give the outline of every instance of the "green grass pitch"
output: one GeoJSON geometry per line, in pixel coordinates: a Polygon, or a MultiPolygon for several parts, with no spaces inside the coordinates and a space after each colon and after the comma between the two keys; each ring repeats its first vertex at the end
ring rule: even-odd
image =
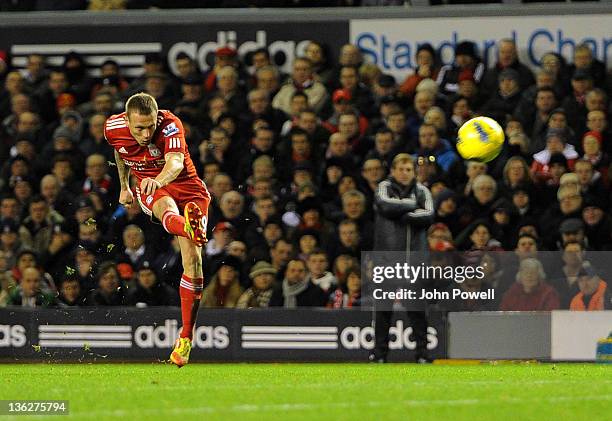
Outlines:
{"type": "MultiPolygon", "coordinates": [[[[524,420],[597,420],[612,419],[612,366],[589,364],[443,365],[381,364],[191,364],[181,369],[158,363],[154,364],[10,364],[0,365],[0,399],[56,399],[69,400],[70,416],[52,419],[117,420],[166,420],[173,419],[232,420],[296,419],[313,420],[325,419],[344,420],[524,420]]],[[[29,417],[14,417],[8,419],[50,419],[45,416],[29,417]]]]}

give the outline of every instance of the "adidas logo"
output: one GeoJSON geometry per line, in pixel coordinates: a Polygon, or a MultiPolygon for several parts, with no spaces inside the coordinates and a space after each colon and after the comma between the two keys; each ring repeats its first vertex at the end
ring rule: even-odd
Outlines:
{"type": "Polygon", "coordinates": [[[126,154],[127,152],[127,150],[123,147],[122,146],[119,150],[119,153],[123,153],[126,154]]]}

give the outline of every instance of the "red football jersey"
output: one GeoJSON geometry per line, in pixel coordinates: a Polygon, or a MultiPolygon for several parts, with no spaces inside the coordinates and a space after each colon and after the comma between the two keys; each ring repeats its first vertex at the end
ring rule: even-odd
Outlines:
{"type": "Polygon", "coordinates": [[[197,172],[191,158],[186,144],[184,128],[179,118],[167,110],[158,110],[157,127],[150,144],[146,146],[140,146],[130,133],[125,116],[125,112],[109,117],[105,123],[104,134],[109,144],[116,150],[132,173],[137,177],[140,182],[145,177],[155,178],[161,171],[165,164],[165,154],[172,152],[180,152],[184,154],[184,168],[173,182],[178,182],[198,177],[197,172]]]}

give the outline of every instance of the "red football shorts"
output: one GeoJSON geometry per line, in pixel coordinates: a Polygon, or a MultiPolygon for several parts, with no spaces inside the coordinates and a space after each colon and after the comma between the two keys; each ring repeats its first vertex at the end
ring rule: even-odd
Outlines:
{"type": "Polygon", "coordinates": [[[136,189],[136,196],[143,212],[153,218],[153,206],[156,201],[165,196],[172,197],[176,203],[181,214],[182,214],[186,204],[191,201],[195,202],[200,208],[207,218],[208,212],[208,208],[211,198],[204,182],[198,178],[194,178],[178,182],[172,182],[163,188],[157,189],[153,195],[142,195],[138,186],[136,189]]]}

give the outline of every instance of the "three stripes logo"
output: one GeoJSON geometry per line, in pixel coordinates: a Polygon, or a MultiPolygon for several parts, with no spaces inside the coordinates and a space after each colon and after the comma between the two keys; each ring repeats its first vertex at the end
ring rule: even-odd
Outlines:
{"type": "Polygon", "coordinates": [[[78,348],[86,346],[90,348],[132,348],[132,327],[127,325],[112,326],[90,325],[39,325],[39,345],[43,347],[58,348],[78,348]]]}
{"type": "Polygon", "coordinates": [[[179,137],[168,138],[168,148],[171,149],[180,149],[181,145],[181,142],[179,137]]]}
{"type": "Polygon", "coordinates": [[[141,76],[145,53],[162,53],[162,43],[153,43],[112,43],[78,44],[16,44],[11,47],[12,65],[19,69],[25,68],[27,63],[27,56],[34,53],[41,54],[46,57],[48,66],[60,67],[63,63],[65,54],[72,51],[82,54],[87,65],[90,76],[95,77],[100,77],[100,66],[106,59],[113,59],[120,65],[124,76],[131,77],[141,76]]]}
{"type": "Polygon", "coordinates": [[[241,328],[242,349],[338,349],[338,327],[334,326],[250,326],[246,325],[241,328]]]}

